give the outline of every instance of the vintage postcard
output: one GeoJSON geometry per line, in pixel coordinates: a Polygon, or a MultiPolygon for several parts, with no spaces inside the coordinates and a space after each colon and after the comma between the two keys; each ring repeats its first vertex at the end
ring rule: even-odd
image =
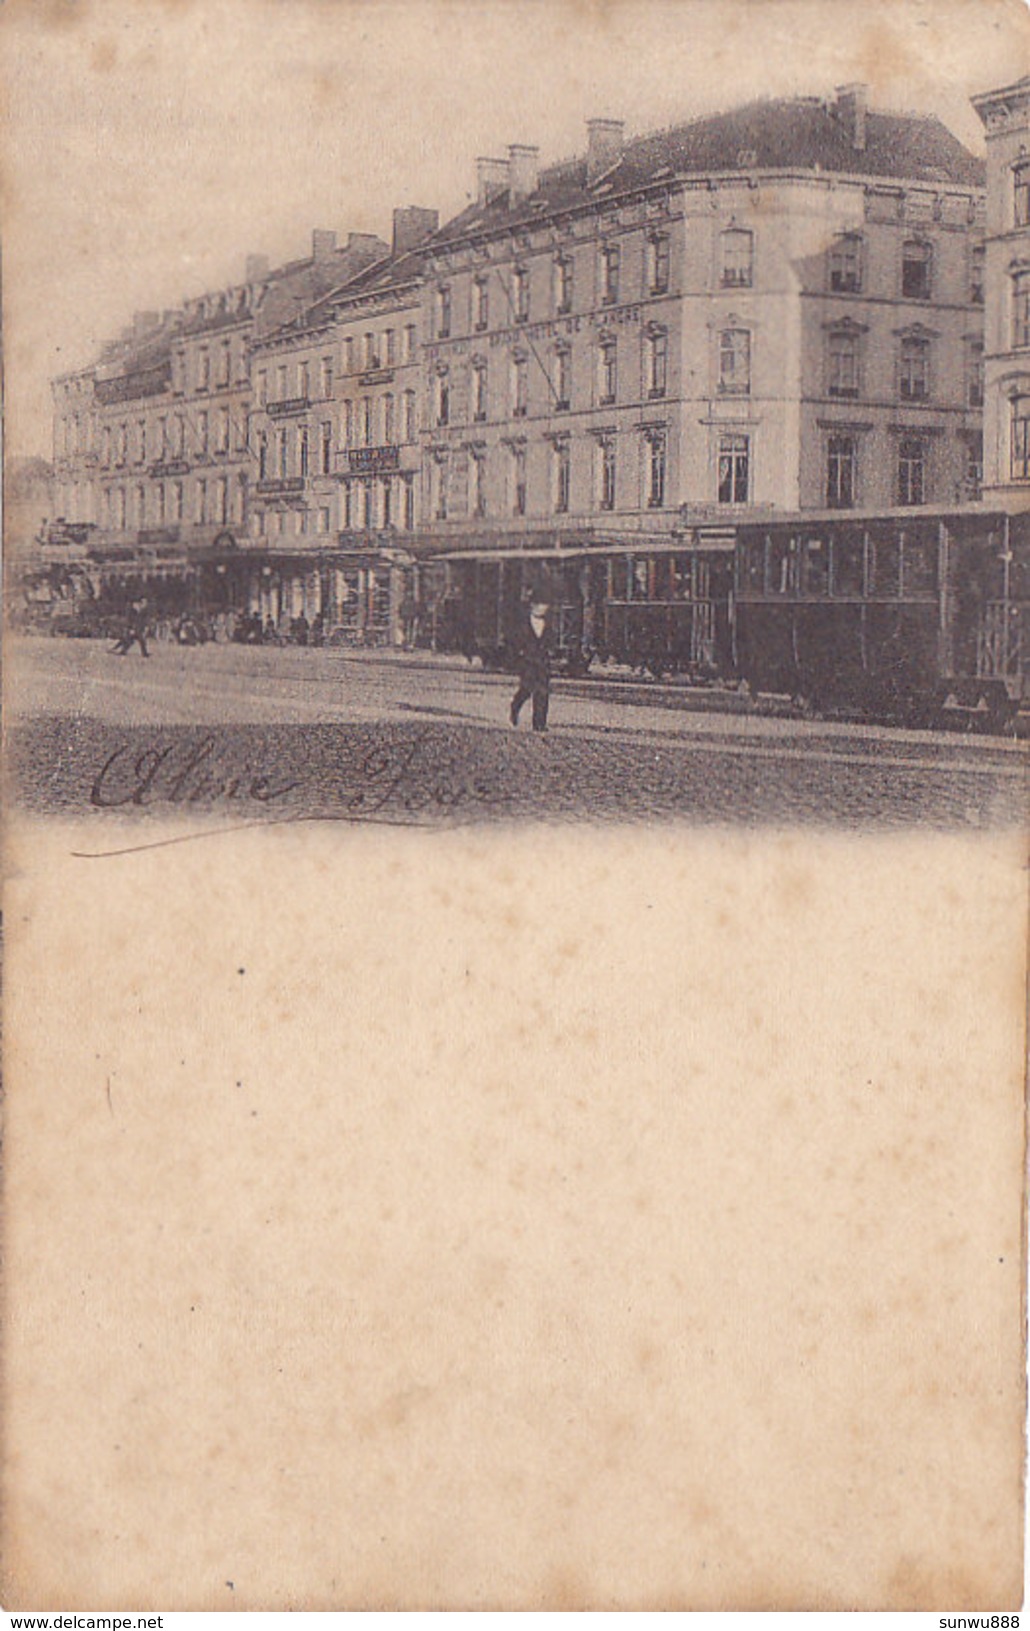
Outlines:
{"type": "Polygon", "coordinates": [[[2,1603],[13,1610],[912,1609],[1015,1615],[1023,1598],[1027,742],[1030,737],[1030,12],[1021,0],[390,0],[11,0],[3,7],[5,1050],[2,1603]]]}

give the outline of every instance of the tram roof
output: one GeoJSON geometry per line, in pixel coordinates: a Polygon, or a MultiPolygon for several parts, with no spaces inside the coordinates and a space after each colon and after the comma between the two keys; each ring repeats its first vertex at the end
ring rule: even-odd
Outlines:
{"type": "Polygon", "coordinates": [[[1015,518],[1012,513],[995,505],[971,503],[964,505],[938,506],[903,506],[869,509],[815,509],[786,513],[780,510],[772,510],[740,516],[732,523],[736,529],[805,528],[813,526],[870,525],[878,522],[915,524],[918,520],[942,523],[968,521],[994,521],[999,523],[1015,518]]]}

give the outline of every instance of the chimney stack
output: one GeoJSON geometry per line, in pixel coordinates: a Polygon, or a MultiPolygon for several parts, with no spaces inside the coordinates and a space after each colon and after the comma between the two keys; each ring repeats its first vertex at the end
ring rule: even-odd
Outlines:
{"type": "Polygon", "coordinates": [[[393,214],[392,253],[397,256],[415,248],[437,229],[439,222],[438,211],[414,206],[394,208],[393,214]]]}
{"type": "Polygon", "coordinates": [[[536,190],[538,177],[539,147],[523,144],[509,144],[508,170],[509,202],[513,205],[523,200],[536,190]]]}
{"type": "Polygon", "coordinates": [[[863,152],[866,147],[867,86],[860,83],[853,83],[836,88],[836,113],[847,134],[854,151],[863,152]]]}
{"type": "Polygon", "coordinates": [[[624,142],[624,121],[606,118],[592,118],[587,121],[588,142],[587,161],[587,177],[588,185],[613,166],[621,156],[624,142]]]}
{"type": "Polygon", "coordinates": [[[485,206],[497,195],[507,189],[509,182],[509,168],[507,159],[480,157],[476,161],[477,180],[476,199],[478,206],[485,206]]]}
{"type": "Polygon", "coordinates": [[[254,283],[262,280],[268,276],[270,268],[269,258],[266,254],[248,253],[246,257],[245,270],[245,282],[254,283]]]}
{"type": "Polygon", "coordinates": [[[312,235],[312,259],[316,265],[320,265],[330,259],[336,248],[336,231],[321,229],[314,229],[312,235]]]}
{"type": "Polygon", "coordinates": [[[156,311],[148,310],[134,313],[132,324],[132,338],[137,340],[147,333],[159,327],[160,317],[156,311]]]}

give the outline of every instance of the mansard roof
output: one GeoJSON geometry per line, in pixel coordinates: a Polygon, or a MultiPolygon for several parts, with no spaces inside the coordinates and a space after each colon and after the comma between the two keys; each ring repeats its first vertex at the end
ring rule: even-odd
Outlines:
{"type": "Polygon", "coordinates": [[[857,147],[835,104],[819,97],[759,100],[728,112],[709,115],[627,141],[620,155],[607,170],[588,183],[586,157],[542,169],[536,190],[511,207],[508,190],[499,190],[484,204],[473,204],[439,230],[432,241],[439,245],[460,237],[525,223],[681,177],[756,171],[809,171],[895,181],[916,181],[979,188],[985,184],[985,167],[935,115],[866,111],[864,145],[857,147]]]}

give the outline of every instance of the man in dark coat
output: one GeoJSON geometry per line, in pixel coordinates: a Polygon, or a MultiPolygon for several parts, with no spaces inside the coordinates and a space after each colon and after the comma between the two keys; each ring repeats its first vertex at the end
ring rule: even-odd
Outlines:
{"type": "Polygon", "coordinates": [[[518,663],[519,685],[510,705],[510,718],[512,726],[517,727],[522,707],[531,697],[532,701],[532,725],[535,732],[544,732],[547,728],[551,671],[551,637],[549,621],[549,605],[539,600],[531,604],[528,619],[522,633],[518,663]]]}
{"type": "Polygon", "coordinates": [[[143,658],[149,656],[146,640],[148,617],[148,606],[145,597],[133,601],[125,633],[113,648],[113,652],[122,655],[127,655],[134,643],[138,641],[143,658]]]}

